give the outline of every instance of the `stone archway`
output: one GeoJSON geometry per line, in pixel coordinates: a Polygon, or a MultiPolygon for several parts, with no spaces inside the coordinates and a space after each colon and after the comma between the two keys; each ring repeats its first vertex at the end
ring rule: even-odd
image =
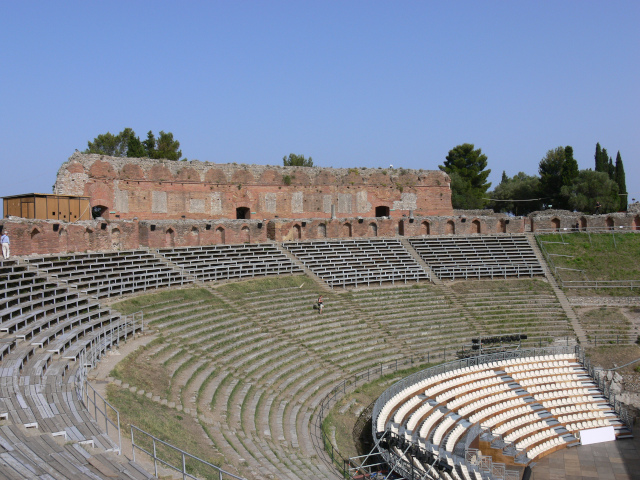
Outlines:
{"type": "Polygon", "coordinates": [[[471,233],[474,234],[480,234],[481,232],[481,225],[479,220],[475,219],[471,222],[471,233]]]}
{"type": "Polygon", "coordinates": [[[118,228],[114,228],[111,232],[112,248],[115,250],[120,250],[121,248],[121,233],[119,229],[118,228]]]}
{"type": "Polygon", "coordinates": [[[506,233],[507,229],[506,224],[507,226],[506,220],[504,219],[500,219],[499,224],[499,233],[506,233]]]}
{"type": "Polygon", "coordinates": [[[556,218],[552,218],[551,221],[551,226],[554,231],[559,231],[560,227],[560,219],[556,218]]]}
{"type": "Polygon", "coordinates": [[[216,244],[225,244],[225,229],[221,226],[219,226],[216,230],[215,232],[215,236],[216,244]]]}
{"type": "Polygon", "coordinates": [[[421,227],[422,233],[424,235],[430,235],[430,223],[427,221],[423,221],[421,224],[422,229],[421,227]]]}
{"type": "Polygon", "coordinates": [[[378,217],[389,217],[390,215],[390,208],[387,206],[377,206],[375,209],[375,216],[378,217]]]}
{"type": "Polygon", "coordinates": [[[250,243],[250,232],[249,227],[245,225],[241,228],[240,241],[242,243],[250,243]]]}
{"type": "Polygon", "coordinates": [[[640,215],[638,215],[634,218],[632,228],[634,230],[640,230],[640,215]]]}
{"type": "Polygon", "coordinates": [[[373,223],[370,223],[368,227],[369,235],[371,237],[377,237],[378,227],[376,223],[372,222],[373,223]]]}
{"type": "Polygon", "coordinates": [[[318,225],[318,237],[322,238],[326,238],[327,236],[327,227],[325,223],[322,223],[318,225]]]}
{"type": "Polygon", "coordinates": [[[404,220],[400,220],[398,223],[398,235],[400,236],[404,236],[405,232],[405,224],[404,220]]]}
{"type": "Polygon", "coordinates": [[[91,210],[93,219],[100,217],[106,219],[110,218],[109,217],[109,210],[107,206],[103,205],[94,205],[91,210]]]}
{"type": "Polygon", "coordinates": [[[301,240],[301,231],[302,233],[301,226],[298,224],[294,224],[293,229],[293,235],[294,239],[299,240],[301,240]]]}
{"type": "Polygon", "coordinates": [[[200,244],[200,233],[199,229],[195,226],[193,226],[191,230],[191,234],[192,240],[191,244],[197,246],[201,245],[200,244]]]}
{"type": "Polygon", "coordinates": [[[175,232],[172,228],[168,228],[165,232],[165,247],[171,248],[175,247],[175,232]]]}
{"type": "Polygon", "coordinates": [[[580,218],[580,229],[582,230],[586,230],[588,225],[587,220],[587,218],[583,216],[583,217],[580,218]]]}
{"type": "Polygon", "coordinates": [[[615,227],[613,218],[609,217],[608,216],[605,222],[606,224],[606,228],[609,230],[613,230],[614,228],[615,227]]]}
{"type": "Polygon", "coordinates": [[[446,223],[445,228],[445,234],[455,234],[455,225],[453,221],[452,220],[448,220],[446,223]]]}
{"type": "Polygon", "coordinates": [[[352,235],[352,227],[351,223],[350,223],[346,222],[348,223],[343,224],[342,229],[342,236],[345,237],[351,237],[352,235]]]}

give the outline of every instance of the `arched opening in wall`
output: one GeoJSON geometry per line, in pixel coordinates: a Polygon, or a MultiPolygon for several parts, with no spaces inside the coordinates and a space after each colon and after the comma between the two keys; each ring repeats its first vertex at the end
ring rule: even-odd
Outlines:
{"type": "Polygon", "coordinates": [[[551,221],[551,225],[553,230],[555,231],[559,231],[560,227],[560,219],[556,218],[553,218],[551,221]]]}
{"type": "Polygon", "coordinates": [[[322,223],[318,225],[318,237],[321,238],[326,238],[327,236],[327,228],[325,223],[322,223]]]}
{"type": "Polygon", "coordinates": [[[250,231],[248,226],[244,226],[241,228],[241,232],[240,239],[241,243],[250,243],[250,231]]]}
{"type": "Polygon", "coordinates": [[[506,222],[504,219],[500,219],[499,224],[499,233],[506,233],[506,222]]]}
{"type": "Polygon", "coordinates": [[[60,228],[58,232],[59,236],[59,243],[61,251],[67,252],[69,251],[68,246],[68,233],[66,228],[60,228]]]}
{"type": "Polygon", "coordinates": [[[342,236],[345,237],[351,237],[352,235],[352,225],[349,223],[344,223],[342,227],[342,236]]]}
{"type": "Polygon", "coordinates": [[[121,248],[121,238],[120,240],[121,233],[119,229],[118,228],[114,228],[111,232],[112,244],[112,248],[116,250],[120,250],[121,248]]]}
{"type": "Polygon", "coordinates": [[[93,233],[93,229],[89,228],[86,228],[83,234],[84,244],[85,248],[88,249],[92,249],[90,248],[91,242],[91,234],[93,233]]]}
{"type": "Polygon", "coordinates": [[[33,228],[30,233],[30,237],[32,241],[36,239],[37,236],[41,233],[37,228],[33,228]]]}
{"type": "Polygon", "coordinates": [[[301,239],[301,227],[299,224],[295,224],[293,227],[294,239],[299,240],[301,239]]]}
{"type": "Polygon", "coordinates": [[[455,225],[453,221],[452,220],[448,220],[445,226],[445,234],[455,234],[455,225]]]}
{"type": "Polygon", "coordinates": [[[636,216],[633,221],[633,225],[632,226],[633,230],[640,230],[640,216],[636,216]]]}
{"type": "Polygon", "coordinates": [[[423,221],[421,225],[422,234],[425,235],[430,235],[430,223],[426,221],[423,221]]]}
{"type": "Polygon", "coordinates": [[[378,229],[377,224],[372,222],[372,223],[369,224],[369,229],[368,227],[369,232],[369,236],[374,237],[376,237],[378,229]]]}
{"type": "Polygon", "coordinates": [[[193,240],[191,243],[192,245],[199,246],[200,244],[200,235],[199,230],[197,227],[193,226],[191,230],[191,235],[193,240]]]}
{"type": "Polygon", "coordinates": [[[236,219],[250,219],[250,209],[247,207],[237,207],[236,210],[236,219]]]}
{"type": "Polygon", "coordinates": [[[606,226],[608,230],[613,230],[614,228],[614,221],[611,217],[607,217],[606,222],[606,226]]]}
{"type": "Polygon", "coordinates": [[[165,247],[171,247],[171,248],[175,246],[175,233],[173,229],[172,228],[168,228],[165,233],[165,247]]]}
{"type": "Polygon", "coordinates": [[[225,244],[225,229],[221,226],[216,229],[215,233],[216,241],[217,244],[225,244]]]}
{"type": "Polygon", "coordinates": [[[587,226],[588,226],[587,222],[587,218],[583,216],[583,217],[580,218],[580,229],[582,230],[586,230],[587,226]]]}
{"type": "Polygon", "coordinates": [[[375,209],[375,216],[378,217],[389,217],[390,215],[390,210],[388,206],[377,206],[375,209]]]}
{"type": "Polygon", "coordinates": [[[481,232],[481,226],[480,221],[476,219],[471,222],[471,233],[480,234],[481,232]]]}
{"type": "Polygon", "coordinates": [[[405,232],[405,229],[404,220],[400,220],[398,223],[398,235],[403,236],[404,236],[405,232]]]}
{"type": "Polygon", "coordinates": [[[108,218],[108,209],[106,206],[102,205],[97,205],[92,207],[92,216],[94,219],[100,217],[104,218],[108,218]]]}

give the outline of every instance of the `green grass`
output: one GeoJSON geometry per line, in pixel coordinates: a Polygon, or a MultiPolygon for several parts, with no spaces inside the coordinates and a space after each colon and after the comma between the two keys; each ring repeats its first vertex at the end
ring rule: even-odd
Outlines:
{"type": "MultiPolygon", "coordinates": [[[[558,242],[556,243],[543,243],[544,247],[548,253],[554,254],[551,258],[556,267],[580,270],[582,272],[576,272],[565,270],[560,270],[560,278],[566,281],[595,280],[619,281],[640,279],[640,235],[633,233],[597,234],[573,233],[571,234],[551,234],[538,236],[539,242],[558,242]],[[555,255],[568,255],[566,257],[555,255]]],[[[640,294],[640,289],[600,289],[596,291],[582,292],[582,294],[613,295],[631,296],[640,294]]],[[[566,289],[573,294],[580,294],[579,289],[566,289]]]]}
{"type": "MultiPolygon", "coordinates": [[[[118,406],[123,434],[129,434],[129,426],[132,422],[136,427],[150,433],[163,441],[179,447],[193,455],[217,466],[222,466],[222,457],[213,453],[204,440],[204,433],[200,426],[190,416],[154,402],[144,396],[134,394],[124,389],[120,389],[110,384],[107,390],[108,398],[118,406]]],[[[187,463],[187,471],[198,476],[198,478],[215,479],[220,478],[215,470],[189,459],[187,463]]],[[[181,455],[176,451],[163,446],[156,441],[156,449],[159,455],[173,465],[181,468],[182,462],[181,455]]],[[[141,446],[149,451],[153,451],[153,441],[135,431],[134,436],[136,444],[141,446]]],[[[140,452],[136,453],[141,456],[147,457],[140,452]]]]}

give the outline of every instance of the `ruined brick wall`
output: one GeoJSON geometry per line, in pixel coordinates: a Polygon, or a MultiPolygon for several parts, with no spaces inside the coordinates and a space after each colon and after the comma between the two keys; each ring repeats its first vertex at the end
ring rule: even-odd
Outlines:
{"type": "Polygon", "coordinates": [[[106,207],[105,218],[157,220],[176,219],[237,219],[237,208],[246,208],[251,219],[297,218],[330,218],[332,204],[338,216],[345,217],[359,216],[376,217],[376,207],[387,208],[389,217],[400,218],[411,211],[419,215],[452,215],[450,181],[445,172],[435,171],[392,169],[343,169],[224,164],[195,161],[188,162],[110,157],[75,153],[58,171],[54,192],[61,194],[85,195],[91,197],[91,205],[106,207]]]}
{"type": "Polygon", "coordinates": [[[91,251],[103,251],[135,249],[140,247],[137,222],[129,221],[108,222],[104,221],[85,221],[73,223],[68,223],[50,220],[31,220],[12,217],[1,221],[0,226],[9,236],[11,243],[11,254],[17,256],[37,254],[76,253],[91,251]]]}
{"type": "Polygon", "coordinates": [[[486,216],[475,216],[471,217],[461,216],[414,216],[413,218],[405,217],[399,219],[367,218],[305,219],[277,219],[269,221],[268,227],[269,239],[275,241],[314,240],[326,238],[391,237],[402,236],[439,235],[457,234],[461,235],[505,233],[510,234],[524,233],[524,217],[486,216]]]}
{"type": "Polygon", "coordinates": [[[193,221],[179,221],[164,220],[160,221],[141,221],[139,226],[141,245],[151,248],[180,247],[223,244],[254,243],[263,243],[268,241],[266,223],[256,220],[193,221]]]}
{"type": "Polygon", "coordinates": [[[582,230],[588,228],[609,229],[615,229],[621,227],[625,229],[640,230],[640,213],[634,211],[613,213],[597,215],[585,215],[579,212],[574,212],[563,210],[546,210],[535,212],[529,215],[532,231],[549,230],[562,230],[566,229],[571,230],[578,228],[582,230]]]}

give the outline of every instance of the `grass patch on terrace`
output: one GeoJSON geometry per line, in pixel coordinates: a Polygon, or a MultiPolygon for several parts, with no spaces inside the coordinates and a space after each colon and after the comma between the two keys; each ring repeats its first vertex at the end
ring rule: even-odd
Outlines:
{"type": "Polygon", "coordinates": [[[324,418],[322,429],[332,443],[335,438],[335,445],[342,456],[347,458],[363,454],[357,451],[352,432],[361,411],[377,399],[385,390],[398,381],[412,374],[433,366],[438,363],[427,364],[425,363],[384,375],[376,380],[361,385],[338,401],[324,418]]]}
{"type": "MultiPolygon", "coordinates": [[[[127,390],[119,388],[110,384],[107,388],[107,397],[112,404],[116,405],[120,413],[120,418],[123,435],[129,435],[130,423],[158,438],[212,464],[224,468],[222,456],[213,452],[201,427],[191,416],[159,404],[141,395],[134,394],[127,390]]],[[[187,471],[198,478],[219,479],[217,472],[213,469],[193,460],[187,459],[187,471]]],[[[179,468],[182,466],[182,458],[180,453],[161,444],[156,441],[156,449],[159,457],[179,468]]],[[[136,444],[141,446],[148,451],[153,451],[152,442],[150,438],[134,431],[134,437],[136,444]]],[[[138,451],[137,455],[148,460],[148,456],[138,451]]]]}
{"type": "Polygon", "coordinates": [[[288,276],[279,276],[224,284],[216,288],[217,291],[226,297],[236,301],[243,300],[250,302],[252,294],[256,296],[283,289],[299,288],[306,291],[321,292],[320,287],[311,279],[305,275],[292,275],[288,276]]]}
{"type": "Polygon", "coordinates": [[[210,291],[202,288],[194,287],[185,289],[173,290],[166,290],[155,293],[143,295],[121,301],[111,305],[112,308],[126,315],[140,311],[149,311],[174,304],[179,306],[188,303],[201,300],[210,301],[214,298],[210,291]]]}
{"type": "Polygon", "coordinates": [[[451,287],[456,294],[466,294],[478,293],[483,291],[492,292],[524,292],[532,294],[553,294],[553,289],[547,282],[541,279],[515,279],[511,280],[467,280],[452,282],[451,287]]]}
{"type": "MultiPolygon", "coordinates": [[[[607,233],[591,234],[581,233],[538,235],[539,242],[555,242],[542,244],[549,254],[553,254],[551,258],[556,267],[575,269],[581,271],[559,270],[560,278],[566,281],[605,280],[609,281],[640,280],[640,235],[633,233],[607,233]]],[[[566,288],[565,292],[571,295],[627,296],[640,295],[640,288],[631,289],[627,288],[586,289],[566,288]]]]}

